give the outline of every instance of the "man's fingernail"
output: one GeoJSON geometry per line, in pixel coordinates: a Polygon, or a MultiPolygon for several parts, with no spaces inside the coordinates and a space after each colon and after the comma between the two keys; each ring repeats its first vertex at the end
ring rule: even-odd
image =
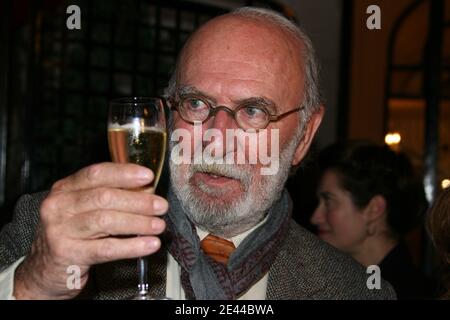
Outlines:
{"type": "Polygon", "coordinates": [[[153,177],[153,175],[151,171],[149,170],[140,170],[138,174],[138,177],[143,180],[151,180],[153,177]]]}
{"type": "Polygon", "coordinates": [[[158,230],[162,228],[163,228],[164,224],[165,223],[161,220],[157,218],[156,218],[152,220],[152,228],[154,229],[158,229],[158,230]]]}
{"type": "Polygon", "coordinates": [[[165,209],[166,208],[166,204],[165,201],[159,199],[155,199],[153,202],[153,209],[156,211],[161,211],[165,209]]]}
{"type": "Polygon", "coordinates": [[[157,239],[152,239],[147,242],[148,246],[150,249],[154,249],[159,247],[160,243],[159,239],[155,238],[157,239]]]}

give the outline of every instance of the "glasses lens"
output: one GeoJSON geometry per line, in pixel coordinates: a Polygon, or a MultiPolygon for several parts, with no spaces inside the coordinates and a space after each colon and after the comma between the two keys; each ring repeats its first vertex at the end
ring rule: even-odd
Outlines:
{"type": "Polygon", "coordinates": [[[242,106],[236,113],[236,119],[240,126],[244,129],[260,129],[264,128],[267,124],[269,119],[269,115],[266,109],[258,106],[242,106]]]}
{"type": "Polygon", "coordinates": [[[199,98],[189,97],[190,98],[185,98],[181,100],[180,107],[180,112],[183,118],[190,121],[204,121],[208,117],[209,113],[209,105],[205,102],[199,98]]]}

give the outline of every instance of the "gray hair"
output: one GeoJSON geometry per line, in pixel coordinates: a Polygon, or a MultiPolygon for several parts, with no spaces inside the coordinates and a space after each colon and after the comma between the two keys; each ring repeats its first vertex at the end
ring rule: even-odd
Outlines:
{"type": "MultiPolygon", "coordinates": [[[[241,7],[227,14],[230,16],[236,16],[254,19],[265,23],[269,22],[292,35],[300,42],[302,43],[304,48],[301,53],[304,62],[304,72],[305,76],[304,89],[304,97],[301,106],[303,106],[301,126],[300,132],[303,131],[303,127],[309,120],[312,114],[318,111],[322,101],[319,82],[319,69],[318,62],[313,45],[310,39],[301,27],[275,11],[269,9],[252,7],[241,7]]],[[[177,85],[177,66],[176,66],[165,92],[165,96],[174,96],[177,85]]]]}

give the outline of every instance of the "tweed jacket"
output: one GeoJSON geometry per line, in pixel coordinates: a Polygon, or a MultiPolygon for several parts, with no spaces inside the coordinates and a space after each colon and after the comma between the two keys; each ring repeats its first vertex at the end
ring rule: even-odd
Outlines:
{"type": "MultiPolygon", "coordinates": [[[[369,276],[364,268],[349,256],[338,251],[292,221],[288,232],[273,264],[270,268],[267,289],[267,299],[273,300],[280,299],[294,300],[299,299],[395,299],[395,293],[389,283],[381,281],[381,289],[368,289],[366,284],[369,276]]],[[[40,204],[46,193],[23,196],[17,203],[12,221],[4,227],[0,233],[0,270],[3,270],[21,257],[27,255],[30,250],[36,229],[39,223],[39,210],[40,204]]],[[[91,269],[88,283],[78,298],[83,299],[123,299],[135,293],[137,280],[136,269],[136,260],[125,260],[93,266],[91,269]]],[[[167,249],[163,247],[159,252],[149,257],[151,293],[158,296],[165,296],[167,249]]]]}

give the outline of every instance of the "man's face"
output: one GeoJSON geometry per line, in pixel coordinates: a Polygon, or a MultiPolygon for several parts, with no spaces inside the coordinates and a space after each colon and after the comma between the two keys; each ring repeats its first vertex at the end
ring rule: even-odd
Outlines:
{"type": "MultiPolygon", "coordinates": [[[[299,44],[293,41],[292,37],[273,27],[264,26],[256,22],[229,17],[216,20],[200,30],[188,45],[183,55],[177,81],[178,92],[193,91],[217,105],[224,105],[234,110],[240,102],[250,99],[264,99],[272,102],[270,114],[280,114],[299,106],[302,100],[302,91],[303,76],[299,52],[299,44]]],[[[225,236],[232,236],[250,228],[262,219],[267,210],[280,195],[301,136],[299,128],[300,120],[300,113],[296,112],[277,122],[272,122],[267,126],[268,139],[266,148],[271,154],[271,132],[277,129],[279,137],[280,157],[279,169],[276,174],[268,176],[261,175],[261,161],[254,164],[208,165],[183,164],[175,166],[171,161],[171,178],[174,189],[191,218],[200,227],[217,234],[225,236]]],[[[239,129],[231,114],[220,110],[216,115],[202,124],[202,132],[213,128],[220,131],[225,138],[227,129],[239,129]]],[[[195,145],[194,138],[194,126],[181,118],[178,112],[173,112],[172,129],[184,129],[192,133],[191,147],[195,145]]],[[[236,148],[229,151],[223,143],[223,155],[236,152],[236,148]]],[[[243,147],[247,155],[250,148],[248,141],[243,147]]],[[[213,141],[197,144],[204,148],[213,141]]]]}

